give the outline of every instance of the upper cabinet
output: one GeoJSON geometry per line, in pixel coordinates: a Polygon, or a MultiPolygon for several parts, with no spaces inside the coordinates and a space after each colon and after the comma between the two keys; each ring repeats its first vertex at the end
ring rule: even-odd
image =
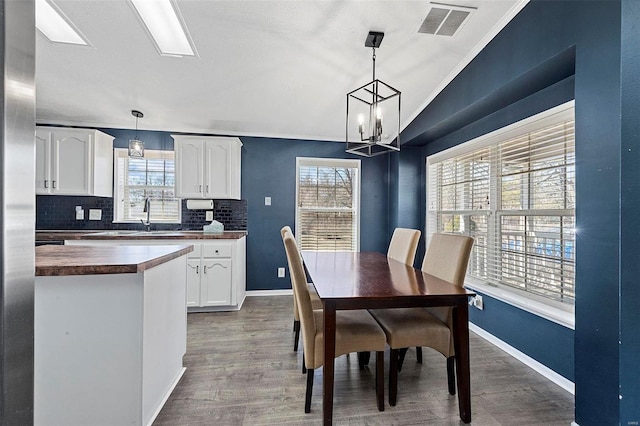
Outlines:
{"type": "Polygon", "coordinates": [[[241,142],[238,138],[172,135],[175,141],[176,189],[176,196],[182,198],[241,199],[241,142]]]}
{"type": "Polygon", "coordinates": [[[113,137],[96,130],[86,129],[47,127],[36,127],[36,194],[45,195],[89,195],[107,197],[112,197],[113,175],[113,137]]]}

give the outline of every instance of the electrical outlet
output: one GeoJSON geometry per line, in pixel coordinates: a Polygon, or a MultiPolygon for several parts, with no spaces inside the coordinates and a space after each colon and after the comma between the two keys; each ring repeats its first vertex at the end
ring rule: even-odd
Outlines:
{"type": "Polygon", "coordinates": [[[84,220],[84,211],[82,208],[82,206],[76,206],[75,209],[75,216],[76,220],[84,220]]]}
{"type": "Polygon", "coordinates": [[[473,300],[473,306],[480,310],[483,310],[484,306],[483,305],[483,297],[480,295],[476,295],[473,300]]]}
{"type": "Polygon", "coordinates": [[[213,221],[213,211],[206,211],[206,220],[209,221],[213,221]]]}
{"type": "Polygon", "coordinates": [[[283,267],[279,267],[278,270],[278,277],[281,278],[285,277],[285,268],[283,267]]]}
{"type": "Polygon", "coordinates": [[[265,206],[271,206],[271,197],[265,197],[265,206]]]}
{"type": "Polygon", "coordinates": [[[89,209],[89,220],[101,220],[102,210],[100,209],[89,209]]]}

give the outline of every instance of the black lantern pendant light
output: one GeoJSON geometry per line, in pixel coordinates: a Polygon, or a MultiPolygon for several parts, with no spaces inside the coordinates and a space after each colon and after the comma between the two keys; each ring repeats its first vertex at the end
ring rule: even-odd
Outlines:
{"type": "Polygon", "coordinates": [[[376,79],[376,54],[375,49],[379,47],[384,36],[382,32],[370,31],[365,41],[365,47],[371,47],[373,51],[372,57],[373,67],[373,77],[372,81],[352,91],[347,94],[346,131],[346,152],[368,157],[400,150],[399,132],[400,128],[400,104],[401,92],[397,90],[380,80],[376,79]]]}

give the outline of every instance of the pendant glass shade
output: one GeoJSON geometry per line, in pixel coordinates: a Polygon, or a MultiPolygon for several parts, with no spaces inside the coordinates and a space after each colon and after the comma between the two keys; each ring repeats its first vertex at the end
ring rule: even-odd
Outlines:
{"type": "Polygon", "coordinates": [[[128,153],[129,157],[139,158],[143,158],[144,156],[144,145],[143,141],[136,139],[131,139],[133,140],[129,140],[128,153]]]}
{"type": "Polygon", "coordinates": [[[128,151],[128,156],[134,158],[144,158],[144,142],[138,139],[137,135],[138,125],[138,119],[144,117],[144,114],[141,112],[136,110],[132,110],[131,113],[136,119],[136,127],[134,139],[129,140],[128,151]]]}

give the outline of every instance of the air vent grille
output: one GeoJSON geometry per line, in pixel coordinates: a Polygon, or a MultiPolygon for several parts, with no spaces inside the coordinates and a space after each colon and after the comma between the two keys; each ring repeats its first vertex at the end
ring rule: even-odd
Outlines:
{"type": "Polygon", "coordinates": [[[446,36],[453,36],[466,20],[471,13],[475,8],[435,3],[431,3],[438,6],[433,6],[417,32],[421,33],[446,36]]]}

